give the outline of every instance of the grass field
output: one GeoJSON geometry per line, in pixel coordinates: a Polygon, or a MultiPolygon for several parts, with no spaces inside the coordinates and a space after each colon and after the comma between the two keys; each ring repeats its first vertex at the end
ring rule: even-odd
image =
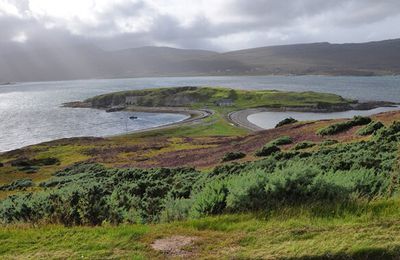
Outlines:
{"type": "Polygon", "coordinates": [[[225,215],[165,224],[151,225],[129,225],[111,226],[106,224],[100,227],[67,227],[52,225],[32,227],[26,226],[9,226],[0,229],[0,255],[2,259],[15,259],[42,258],[51,259],[74,258],[107,259],[149,259],[171,257],[179,257],[175,254],[165,255],[152,249],[151,245],[156,239],[172,237],[177,235],[197,238],[192,244],[183,248],[191,258],[212,259],[357,259],[391,259],[400,253],[399,199],[379,200],[345,209],[321,205],[313,207],[293,208],[271,213],[267,216],[260,214],[247,214],[225,215]]]}

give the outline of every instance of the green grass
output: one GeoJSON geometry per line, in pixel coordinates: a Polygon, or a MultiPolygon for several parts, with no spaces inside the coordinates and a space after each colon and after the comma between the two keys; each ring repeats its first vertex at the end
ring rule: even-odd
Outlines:
{"type": "Polygon", "coordinates": [[[68,228],[60,226],[46,226],[38,228],[26,227],[14,227],[1,229],[0,234],[0,239],[1,243],[0,250],[0,254],[3,258],[19,258],[17,259],[32,258],[40,259],[49,258],[92,258],[103,259],[112,257],[115,258],[146,259],[147,246],[138,240],[149,231],[149,227],[138,225],[122,226],[117,228],[111,227],[80,227],[68,228]]]}
{"type": "Polygon", "coordinates": [[[155,239],[169,237],[174,235],[195,236],[199,240],[187,249],[194,253],[193,258],[208,259],[225,259],[230,258],[247,259],[322,259],[329,256],[333,259],[389,259],[400,254],[399,199],[378,200],[340,208],[328,205],[303,206],[282,208],[268,214],[246,214],[224,215],[156,225],[131,225],[92,227],[65,227],[53,225],[35,227],[23,226],[0,227],[0,258],[5,259],[45,258],[50,259],[68,258],[112,259],[153,259],[158,258],[163,259],[163,255],[151,249],[150,245],[155,239]]]}
{"type": "Polygon", "coordinates": [[[175,127],[159,130],[150,131],[142,133],[137,133],[125,135],[126,137],[133,138],[160,137],[191,137],[214,136],[239,136],[247,134],[248,132],[246,129],[240,128],[233,125],[226,120],[223,114],[219,111],[215,111],[215,114],[209,117],[204,119],[202,123],[193,125],[175,127]]]}
{"type": "Polygon", "coordinates": [[[233,110],[258,107],[302,107],[330,105],[344,105],[355,101],[345,99],[338,95],[326,93],[309,92],[286,92],[274,90],[236,90],[227,88],[213,87],[177,87],[173,88],[160,88],[141,90],[124,91],[96,96],[85,101],[90,102],[95,107],[106,107],[118,105],[125,105],[125,98],[128,96],[134,96],[138,98],[135,105],[151,107],[164,106],[188,106],[194,108],[202,108],[207,107],[212,108],[219,107],[215,104],[222,99],[230,99],[233,103],[228,109],[233,110]]]}

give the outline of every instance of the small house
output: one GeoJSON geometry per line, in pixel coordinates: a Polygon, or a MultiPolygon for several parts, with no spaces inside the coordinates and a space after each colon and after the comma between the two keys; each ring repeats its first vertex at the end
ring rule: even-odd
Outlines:
{"type": "Polygon", "coordinates": [[[218,106],[230,106],[234,105],[234,104],[233,100],[229,99],[222,99],[217,101],[214,103],[218,106]]]}

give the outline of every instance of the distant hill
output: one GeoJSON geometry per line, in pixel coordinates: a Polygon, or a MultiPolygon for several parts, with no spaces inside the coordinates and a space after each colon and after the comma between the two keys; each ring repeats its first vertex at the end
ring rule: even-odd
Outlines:
{"type": "Polygon", "coordinates": [[[400,74],[400,39],[375,42],[352,44],[337,44],[323,43],[303,44],[279,46],[266,47],[242,50],[221,54],[222,57],[235,60],[239,60],[251,67],[251,72],[258,74],[318,74],[341,75],[371,75],[400,74]]]}
{"type": "Polygon", "coordinates": [[[163,47],[144,47],[113,51],[106,51],[91,45],[67,46],[54,46],[50,48],[34,49],[17,45],[0,46],[0,82],[80,79],[91,78],[105,78],[151,76],[218,75],[285,75],[289,74],[302,75],[310,74],[327,75],[385,75],[400,74],[400,39],[375,42],[350,44],[315,43],[265,47],[222,53],[203,50],[192,50],[163,47]]]}

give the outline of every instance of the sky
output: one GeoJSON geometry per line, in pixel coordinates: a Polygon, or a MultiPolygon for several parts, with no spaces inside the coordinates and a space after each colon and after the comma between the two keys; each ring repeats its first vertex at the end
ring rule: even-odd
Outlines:
{"type": "Polygon", "coordinates": [[[348,42],[361,42],[400,38],[400,0],[394,0],[188,0],[0,0],[0,40],[1,44],[36,46],[71,44],[93,44],[105,49],[120,49],[143,46],[167,46],[180,48],[201,49],[224,51],[274,45],[317,42],[343,43],[348,42]]]}

